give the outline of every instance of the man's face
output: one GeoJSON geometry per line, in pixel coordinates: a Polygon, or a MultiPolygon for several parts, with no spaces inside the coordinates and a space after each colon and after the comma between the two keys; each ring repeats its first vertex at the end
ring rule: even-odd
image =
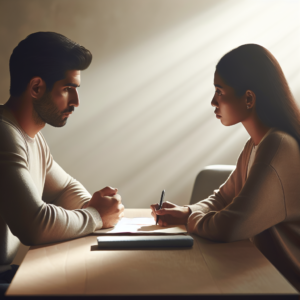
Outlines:
{"type": "Polygon", "coordinates": [[[33,106],[38,116],[41,121],[46,123],[55,127],[61,127],[65,125],[69,116],[75,108],[79,106],[79,98],[78,94],[77,89],[80,85],[80,71],[76,70],[70,70],[66,72],[65,79],[55,82],[51,92],[45,92],[41,99],[33,101],[33,106]]]}

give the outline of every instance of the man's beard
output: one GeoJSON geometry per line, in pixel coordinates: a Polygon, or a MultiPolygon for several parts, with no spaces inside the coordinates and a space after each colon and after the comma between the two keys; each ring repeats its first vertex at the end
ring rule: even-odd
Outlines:
{"type": "Polygon", "coordinates": [[[45,92],[41,99],[37,100],[35,99],[33,100],[34,116],[35,122],[38,124],[46,123],[52,126],[56,127],[60,127],[64,126],[67,122],[68,117],[63,115],[68,112],[74,111],[74,107],[72,106],[71,106],[67,109],[61,112],[56,106],[51,96],[50,92],[45,92]]]}

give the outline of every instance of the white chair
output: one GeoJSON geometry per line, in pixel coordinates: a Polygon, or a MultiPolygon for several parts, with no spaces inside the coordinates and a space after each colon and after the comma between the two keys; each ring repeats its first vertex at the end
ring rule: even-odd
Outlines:
{"type": "Polygon", "coordinates": [[[198,174],[195,181],[190,201],[190,205],[205,199],[212,194],[214,190],[219,188],[219,186],[225,182],[229,176],[236,166],[234,165],[210,165],[201,170],[198,174]]]}

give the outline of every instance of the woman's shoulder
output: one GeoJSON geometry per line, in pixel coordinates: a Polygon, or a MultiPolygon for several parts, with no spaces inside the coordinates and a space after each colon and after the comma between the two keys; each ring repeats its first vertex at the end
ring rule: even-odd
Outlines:
{"type": "Polygon", "coordinates": [[[274,129],[272,129],[264,139],[262,142],[262,147],[267,147],[269,148],[274,147],[287,146],[290,148],[299,150],[299,142],[296,140],[297,139],[288,133],[280,130],[274,129]]]}
{"type": "Polygon", "coordinates": [[[285,132],[276,129],[272,129],[262,141],[259,145],[255,161],[256,163],[261,162],[269,164],[273,163],[277,161],[276,157],[280,159],[285,161],[292,160],[296,163],[296,161],[300,162],[300,157],[299,144],[297,140],[291,135],[285,132]]]}

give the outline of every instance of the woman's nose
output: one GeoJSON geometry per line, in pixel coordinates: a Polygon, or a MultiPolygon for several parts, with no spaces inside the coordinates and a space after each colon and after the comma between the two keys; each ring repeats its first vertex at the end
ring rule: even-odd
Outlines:
{"type": "Polygon", "coordinates": [[[211,102],[211,105],[214,107],[218,107],[218,103],[215,99],[215,98],[214,96],[211,102]]]}

